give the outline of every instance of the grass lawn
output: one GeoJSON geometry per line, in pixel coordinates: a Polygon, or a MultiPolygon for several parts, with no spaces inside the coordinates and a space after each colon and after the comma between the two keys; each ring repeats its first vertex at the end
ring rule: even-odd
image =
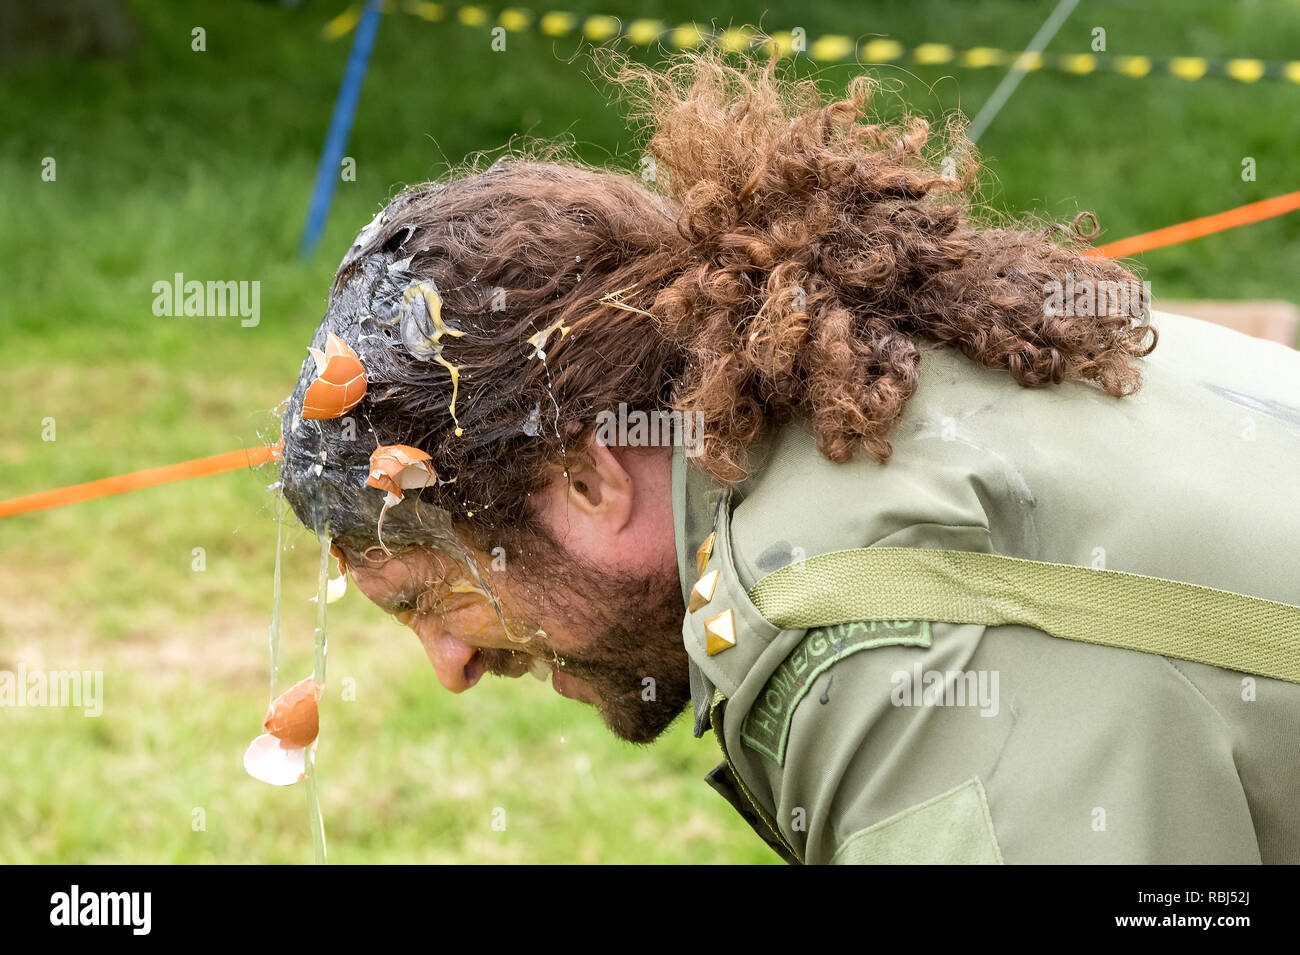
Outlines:
{"type": "MultiPolygon", "coordinates": [[[[492,52],[485,28],[425,21],[395,9],[382,23],[349,145],[357,181],[339,183],[324,240],[309,262],[295,255],[315,165],[352,37],[327,43],[320,30],[347,3],[165,2],[129,2],[135,42],[117,57],[76,60],[54,48],[0,69],[0,344],[6,363],[0,398],[0,498],[276,440],[275,406],[291,388],[339,258],[358,229],[400,185],[438,176],[447,163],[522,135],[567,137],[587,161],[634,166],[639,146],[605,88],[585,75],[576,39],[510,33],[506,52],[492,52]],[[259,280],[261,321],[154,316],[152,284],[179,274],[201,280],[259,280]],[[206,30],[206,52],[191,50],[192,28],[206,30]],[[40,178],[45,157],[56,160],[55,181],[40,178]]],[[[0,521],[0,668],[90,669],[104,672],[103,716],[58,709],[0,708],[0,862],[305,862],[312,857],[305,788],[273,789],[245,776],[241,752],[259,730],[268,684],[267,632],[275,542],[273,475],[266,469],[211,477],[0,521]]],[[[331,606],[329,676],[317,770],[332,862],[776,862],[776,858],[701,778],[719,759],[713,739],[694,740],[683,721],[654,747],[637,748],[610,737],[591,710],[529,680],[487,682],[461,698],[442,692],[414,636],[354,594],[331,606]]],[[[1030,75],[980,142],[989,166],[983,198],[992,213],[1033,209],[1062,219],[1091,208],[1111,240],[1300,188],[1300,83],[1070,75],[1043,70],[1030,75]],[[1256,180],[1241,180],[1243,158],[1255,159],[1256,180]]],[[[1055,0],[835,2],[695,5],[653,1],[635,6],[637,16],[806,28],[809,37],[834,33],[1020,50],[1047,16],[1055,0]]],[[[1081,3],[1048,50],[1084,53],[1101,26],[1111,53],[1291,59],[1300,45],[1296,0],[1104,2],[1081,3]]],[[[1297,298],[1300,216],[1292,215],[1144,256],[1156,298],[1297,298]]],[[[882,108],[975,114],[1002,71],[904,64],[882,66],[882,108]]],[[[310,671],[315,538],[286,524],[283,687],[310,671]]],[[[618,5],[585,0],[565,10],[620,14],[618,5]]],[[[829,87],[842,86],[855,67],[821,68],[829,87]]]]}

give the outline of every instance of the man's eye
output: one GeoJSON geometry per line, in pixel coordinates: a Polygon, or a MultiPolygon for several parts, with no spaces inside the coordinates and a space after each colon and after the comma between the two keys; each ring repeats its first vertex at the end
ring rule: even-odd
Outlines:
{"type": "Polygon", "coordinates": [[[406,599],[396,602],[391,605],[391,610],[393,614],[398,615],[411,612],[415,609],[415,602],[406,599]]]}

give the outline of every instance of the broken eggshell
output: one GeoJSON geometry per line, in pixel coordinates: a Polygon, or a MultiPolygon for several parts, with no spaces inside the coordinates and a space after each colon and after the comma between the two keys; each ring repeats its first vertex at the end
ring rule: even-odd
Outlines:
{"type": "Polygon", "coordinates": [[[384,490],[401,500],[405,489],[422,488],[437,480],[437,475],[429,463],[432,459],[428,453],[408,445],[380,445],[372,453],[370,459],[370,473],[365,483],[369,486],[384,490]]]}
{"type": "Polygon", "coordinates": [[[263,728],[268,732],[254,739],[244,754],[244,765],[247,772],[256,779],[277,786],[291,785],[305,777],[307,747],[315,742],[319,729],[319,716],[316,686],[313,678],[308,677],[287,690],[272,702],[263,721],[263,728]]]}
{"type": "Polygon", "coordinates": [[[294,746],[306,747],[317,738],[319,727],[319,717],[316,687],[313,677],[308,677],[288,689],[271,703],[263,722],[263,728],[271,735],[294,746]]]}
{"type": "Polygon", "coordinates": [[[329,333],[324,351],[314,348],[308,348],[315,359],[318,377],[307,388],[303,398],[302,417],[308,419],[331,419],[340,417],[360,403],[366,393],[367,383],[365,370],[354,350],[334,333],[329,333]]]}
{"type": "Polygon", "coordinates": [[[291,746],[267,733],[257,737],[246,750],[243,760],[246,772],[255,779],[276,786],[291,785],[305,778],[306,760],[306,748],[291,746]]]}
{"type": "Polygon", "coordinates": [[[370,460],[370,473],[365,484],[387,492],[378,522],[377,535],[381,546],[385,552],[391,554],[382,539],[382,528],[385,515],[389,508],[403,499],[404,490],[422,488],[437,481],[437,475],[430,463],[432,457],[425,452],[408,445],[379,445],[372,454],[370,460]]]}

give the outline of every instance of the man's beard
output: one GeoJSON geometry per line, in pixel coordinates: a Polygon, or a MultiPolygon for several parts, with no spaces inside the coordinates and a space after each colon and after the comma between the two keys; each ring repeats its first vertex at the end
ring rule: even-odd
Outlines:
{"type": "Polygon", "coordinates": [[[684,608],[677,571],[673,567],[645,578],[607,578],[600,592],[601,600],[584,623],[594,640],[579,653],[564,654],[564,672],[588,682],[601,697],[600,712],[608,727],[618,736],[633,743],[649,743],[664,732],[690,699],[688,657],[682,638],[684,608]]]}
{"type": "MultiPolygon", "coordinates": [[[[599,711],[606,725],[620,738],[635,743],[650,743],[664,732],[690,700],[688,656],[681,636],[685,610],[676,567],[666,567],[644,576],[611,574],[580,563],[565,553],[561,563],[546,562],[551,568],[564,567],[562,574],[551,574],[545,586],[528,586],[530,592],[544,595],[540,606],[526,608],[534,621],[559,620],[567,633],[583,636],[582,648],[561,652],[555,670],[586,682],[600,697],[599,711]]],[[[481,649],[488,672],[505,673],[511,671],[511,650],[481,649]]]]}

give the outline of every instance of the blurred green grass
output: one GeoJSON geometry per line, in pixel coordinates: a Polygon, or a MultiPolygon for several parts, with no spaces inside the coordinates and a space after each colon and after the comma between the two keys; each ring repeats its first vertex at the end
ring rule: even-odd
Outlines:
{"type": "MultiPolygon", "coordinates": [[[[510,33],[506,53],[492,53],[485,31],[393,13],[383,20],[347,153],[356,159],[357,181],[340,183],[320,251],[304,264],[295,255],[318,154],[351,39],[323,42],[320,27],[346,4],[132,3],[138,42],[124,57],[86,62],[39,56],[0,74],[0,331],[7,379],[0,391],[0,498],[275,440],[274,406],[291,388],[339,257],[354,234],[396,189],[521,134],[569,138],[586,161],[634,166],[638,144],[604,87],[585,75],[576,40],[510,33]],[[188,278],[260,281],[262,320],[154,317],[152,284],[179,271],[188,278]],[[205,27],[207,52],[190,51],[192,27],[205,27]],[[57,181],[41,182],[41,160],[56,159],[57,181]],[[41,441],[44,418],[56,419],[57,441],[41,441]]],[[[311,856],[304,791],[266,788],[242,773],[241,750],[258,731],[267,682],[266,636],[275,535],[269,471],[216,476],[0,521],[0,668],[103,669],[106,710],[98,720],[68,710],[0,709],[0,862],[302,862],[311,856]],[[195,547],[205,548],[206,570],[190,569],[195,547]],[[191,829],[194,808],[205,809],[206,830],[191,829]]],[[[701,777],[718,761],[712,739],[693,740],[683,722],[651,749],[615,741],[589,710],[529,681],[489,681],[461,699],[441,691],[414,637],[354,595],[331,607],[329,678],[319,768],[331,859],[343,862],[776,861],[701,777]],[[506,831],[491,828],[495,808],[506,809],[506,831]],[[345,679],[355,682],[355,702],[340,698],[345,679]]],[[[1074,75],[1031,74],[980,143],[990,169],[983,199],[992,210],[1036,210],[1064,219],[1083,207],[1098,212],[1107,238],[1118,238],[1299,188],[1300,85],[1074,75]],[[1257,181],[1241,181],[1241,159],[1255,157],[1257,181]]],[[[1021,49],[1055,2],[851,2],[813,5],[646,2],[635,15],[788,28],[975,46],[1021,49]]],[[[1288,59],[1300,48],[1300,2],[1152,2],[1082,4],[1048,50],[1086,51],[1095,25],[1107,29],[1108,53],[1288,59]]],[[[1296,298],[1300,217],[1290,216],[1149,254],[1143,264],[1157,297],[1296,298]]],[[[975,114],[1002,71],[883,66],[882,109],[975,114]]],[[[310,668],[314,539],[287,525],[283,682],[310,668]]],[[[829,87],[842,86],[855,67],[820,68],[829,87]]],[[[578,13],[621,11],[595,0],[563,6],[578,13]]]]}

